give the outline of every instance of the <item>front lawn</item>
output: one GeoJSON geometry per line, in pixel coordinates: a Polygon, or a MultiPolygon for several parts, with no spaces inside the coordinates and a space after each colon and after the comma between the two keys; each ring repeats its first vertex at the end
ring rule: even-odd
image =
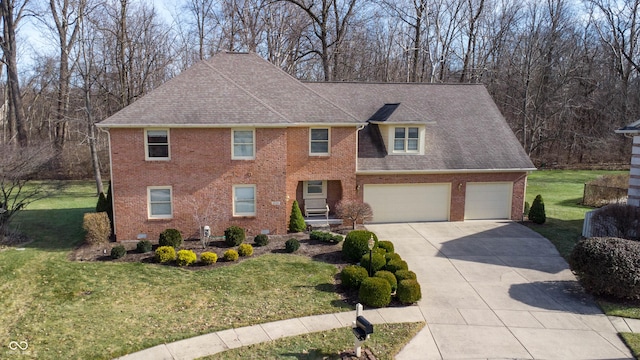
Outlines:
{"type": "Polygon", "coordinates": [[[90,182],[73,184],[55,197],[33,204],[21,214],[15,225],[35,240],[20,249],[8,249],[0,252],[0,333],[0,339],[28,343],[28,349],[22,351],[3,346],[0,350],[0,358],[12,358],[18,355],[42,359],[74,358],[79,359],[108,359],[164,343],[224,329],[308,315],[345,311],[350,308],[332,290],[337,267],[301,256],[286,254],[271,254],[249,259],[238,264],[210,270],[195,271],[150,264],[118,262],[73,262],[68,260],[69,251],[82,241],[82,213],[94,210],[96,199],[90,182]]]}

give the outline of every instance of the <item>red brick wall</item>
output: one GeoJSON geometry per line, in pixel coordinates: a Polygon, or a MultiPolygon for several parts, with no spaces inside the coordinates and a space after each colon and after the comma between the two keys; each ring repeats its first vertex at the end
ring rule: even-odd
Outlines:
{"type": "Polygon", "coordinates": [[[400,175],[357,175],[358,193],[358,199],[363,201],[363,184],[370,184],[420,183],[451,183],[450,221],[464,221],[465,198],[466,182],[513,182],[513,188],[511,216],[511,220],[521,220],[522,218],[524,199],[526,184],[526,173],[522,172],[516,173],[482,173],[448,174],[400,175]]]}

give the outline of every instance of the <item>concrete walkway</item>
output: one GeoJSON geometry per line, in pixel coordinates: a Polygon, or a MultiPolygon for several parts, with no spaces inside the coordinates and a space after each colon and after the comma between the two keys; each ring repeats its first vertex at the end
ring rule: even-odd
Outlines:
{"type": "MultiPolygon", "coordinates": [[[[640,332],[640,321],[605,316],[590,297],[583,292],[563,259],[548,240],[520,224],[508,222],[479,221],[459,223],[423,223],[371,225],[367,227],[381,238],[393,241],[397,250],[417,274],[422,288],[423,298],[416,306],[365,310],[365,316],[375,324],[427,321],[427,325],[395,358],[400,360],[417,359],[634,359],[618,336],[617,332],[640,332]]],[[[355,317],[354,311],[292,319],[217,332],[158,346],[125,356],[119,359],[193,359],[235,348],[286,337],[350,326],[355,317]]]]}

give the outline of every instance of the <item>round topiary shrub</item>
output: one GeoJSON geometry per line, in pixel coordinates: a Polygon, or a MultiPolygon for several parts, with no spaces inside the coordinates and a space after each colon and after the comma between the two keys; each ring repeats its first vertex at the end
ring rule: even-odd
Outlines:
{"type": "Polygon", "coordinates": [[[269,241],[269,237],[265,234],[259,234],[254,237],[254,243],[258,246],[264,246],[268,245],[269,241]]]}
{"type": "Polygon", "coordinates": [[[397,282],[399,282],[403,280],[410,279],[417,280],[417,276],[416,276],[415,272],[408,270],[397,270],[394,274],[397,280],[397,282]]]}
{"type": "Polygon", "coordinates": [[[236,226],[231,226],[224,231],[225,243],[229,246],[237,246],[243,243],[245,239],[245,232],[243,228],[236,226]]]}
{"type": "Polygon", "coordinates": [[[239,255],[244,257],[248,257],[253,255],[253,249],[252,245],[248,244],[241,244],[238,248],[238,253],[239,255]]]}
{"type": "Polygon", "coordinates": [[[175,260],[176,256],[175,248],[172,246],[161,246],[156,249],[155,254],[155,260],[160,263],[166,263],[175,260]]]}
{"type": "MultiPolygon", "coordinates": [[[[371,270],[372,274],[382,269],[386,264],[386,260],[384,256],[378,253],[372,251],[371,258],[371,270]]],[[[367,253],[361,257],[360,264],[363,267],[368,270],[370,269],[369,263],[369,259],[370,255],[367,253]]]]}
{"type": "Polygon", "coordinates": [[[393,252],[395,253],[386,253],[385,256],[386,262],[388,263],[392,260],[398,260],[398,261],[402,260],[401,256],[397,253],[393,252]]]}
{"type": "Polygon", "coordinates": [[[362,230],[353,230],[348,233],[343,243],[342,252],[345,259],[353,263],[359,262],[363,255],[369,251],[368,244],[370,238],[372,237],[377,245],[378,240],[376,235],[370,231],[362,230]]]}
{"type": "Polygon", "coordinates": [[[217,254],[213,252],[203,252],[200,257],[200,261],[205,265],[210,265],[216,263],[218,258],[217,254]]]}
{"type": "Polygon", "coordinates": [[[609,296],[621,299],[640,300],[640,242],[617,238],[589,238],[578,242],[574,247],[569,258],[569,264],[585,289],[592,294],[609,296]]]}
{"type": "Polygon", "coordinates": [[[136,245],[136,250],[140,253],[147,253],[152,251],[152,244],[150,241],[146,240],[140,240],[136,245]]]}
{"type": "Polygon", "coordinates": [[[368,277],[363,280],[359,289],[359,300],[362,304],[373,307],[384,307],[390,304],[391,298],[391,287],[388,281],[382,278],[376,277],[368,277]]]}
{"type": "Polygon", "coordinates": [[[397,280],[395,275],[389,271],[381,270],[382,271],[378,271],[373,275],[376,277],[382,278],[386,280],[390,284],[392,293],[396,291],[397,287],[397,280]]]}
{"type": "Polygon", "coordinates": [[[368,273],[367,269],[357,265],[347,265],[342,271],[340,275],[342,285],[348,288],[358,289],[363,280],[368,277],[368,273]]]}
{"type": "Polygon", "coordinates": [[[542,196],[538,194],[535,198],[529,210],[528,217],[529,220],[537,224],[543,224],[546,220],[546,215],[544,203],[542,196]]]}
{"type": "Polygon", "coordinates": [[[179,248],[183,241],[181,233],[176,229],[166,229],[160,234],[159,239],[159,246],[170,246],[174,248],[179,248]]]}
{"type": "Polygon", "coordinates": [[[391,272],[395,274],[398,270],[408,270],[408,265],[406,261],[402,260],[391,260],[385,265],[384,269],[391,272]]]}
{"type": "Polygon", "coordinates": [[[387,240],[382,240],[378,242],[378,247],[386,250],[387,253],[394,253],[394,246],[392,242],[387,240]]]}
{"type": "Polygon", "coordinates": [[[188,266],[196,262],[197,260],[197,255],[191,250],[183,250],[185,249],[177,251],[177,255],[176,262],[178,266],[188,266]]]}
{"type": "Polygon", "coordinates": [[[285,251],[289,253],[292,253],[298,250],[300,246],[300,244],[298,240],[294,238],[291,238],[285,242],[285,251]]]}
{"type": "Polygon", "coordinates": [[[228,250],[223,254],[223,259],[226,261],[237,261],[239,257],[239,255],[237,251],[232,249],[228,250]]]}
{"type": "Polygon", "coordinates": [[[111,250],[111,251],[110,255],[112,259],[118,259],[124,257],[126,254],[126,250],[124,246],[122,245],[115,245],[111,250]]]}
{"type": "Polygon", "coordinates": [[[401,303],[405,304],[413,304],[421,299],[421,289],[419,284],[416,280],[410,279],[406,279],[398,282],[398,287],[396,292],[396,296],[401,303]]]}

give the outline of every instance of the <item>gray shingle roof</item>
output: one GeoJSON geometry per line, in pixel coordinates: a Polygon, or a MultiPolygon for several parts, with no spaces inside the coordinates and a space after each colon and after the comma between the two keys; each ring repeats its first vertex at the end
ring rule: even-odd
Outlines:
{"type": "Polygon", "coordinates": [[[476,85],[366,83],[306,83],[312,88],[359,118],[368,119],[384,104],[401,103],[400,107],[392,115],[395,122],[402,122],[402,117],[396,116],[403,106],[421,115],[423,121],[436,123],[426,125],[425,155],[387,155],[384,147],[379,144],[381,137],[374,124],[359,133],[359,147],[358,169],[365,172],[410,171],[483,170],[533,169],[535,168],[484,86],[476,85]]]}

